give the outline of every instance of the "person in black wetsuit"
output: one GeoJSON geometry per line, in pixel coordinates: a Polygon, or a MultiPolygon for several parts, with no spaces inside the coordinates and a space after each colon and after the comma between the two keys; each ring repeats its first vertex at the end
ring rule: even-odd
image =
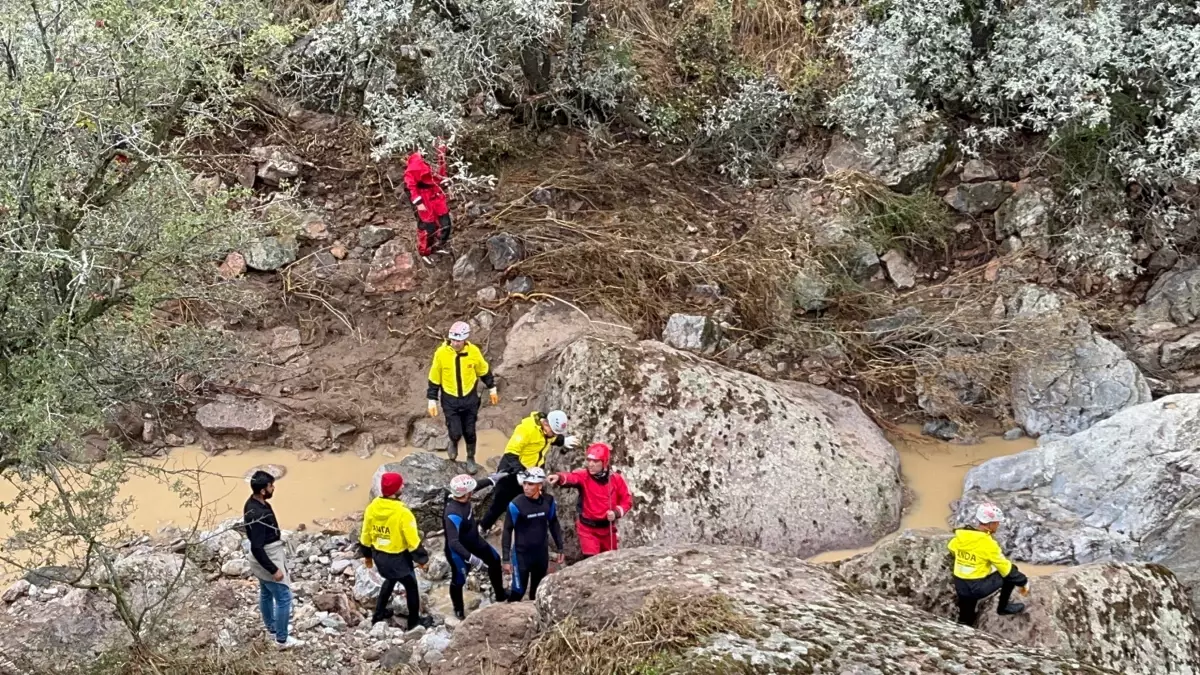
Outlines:
{"type": "Polygon", "coordinates": [[[505,571],[513,576],[508,598],[509,603],[522,600],[527,588],[531,599],[536,599],[537,588],[547,571],[549,563],[547,533],[553,538],[556,554],[556,562],[561,564],[564,558],[562,533],[557,518],[556,502],[552,496],[541,493],[546,474],[541,468],[533,467],[520,473],[519,478],[524,494],[513,499],[508,506],[504,521],[502,536],[502,553],[505,571]]]}
{"type": "Polygon", "coordinates": [[[476,491],[494,486],[502,473],[477,480],[466,473],[452,478],[449,486],[450,494],[445,503],[444,518],[445,542],[445,554],[452,570],[450,593],[455,615],[460,620],[465,618],[463,590],[469,568],[486,565],[497,603],[507,599],[500,555],[479,534],[472,512],[471,496],[476,491]]]}

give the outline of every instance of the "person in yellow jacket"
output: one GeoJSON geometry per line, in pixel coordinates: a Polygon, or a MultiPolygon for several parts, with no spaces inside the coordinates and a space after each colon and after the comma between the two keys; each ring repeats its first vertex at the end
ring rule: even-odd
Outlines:
{"type": "Polygon", "coordinates": [[[524,419],[517,425],[505,448],[505,452],[500,461],[497,472],[505,475],[496,483],[492,493],[492,501],[480,524],[480,530],[486,534],[505,513],[510,502],[524,491],[516,478],[518,474],[528,469],[543,466],[548,452],[552,446],[574,448],[578,442],[576,436],[565,436],[568,426],[568,417],[562,410],[554,410],[547,414],[535,412],[524,419]]]}
{"type": "Polygon", "coordinates": [[[975,511],[975,523],[973,527],[957,529],[948,547],[955,557],[953,574],[959,612],[958,623],[973,626],[976,622],[978,601],[1000,590],[997,613],[1001,615],[1011,615],[1023,612],[1025,608],[1024,604],[1010,602],[1011,594],[1016,587],[1027,587],[1028,579],[1004,554],[993,536],[1003,520],[1003,514],[999,507],[989,503],[978,505],[975,511]]]}
{"type": "Polygon", "coordinates": [[[459,439],[465,440],[467,461],[466,469],[469,474],[476,474],[479,468],[475,461],[477,440],[476,421],[481,403],[476,384],[480,381],[487,387],[491,405],[498,404],[499,398],[493,375],[480,349],[468,341],[471,329],[467,323],[459,321],[453,324],[448,333],[448,339],[435,350],[429,374],[427,392],[427,406],[430,417],[437,417],[439,396],[445,416],[449,436],[448,457],[452,462],[457,460],[459,439]]]}
{"type": "Polygon", "coordinates": [[[388,606],[396,584],[400,583],[404,588],[408,613],[407,618],[408,630],[420,626],[430,627],[433,623],[432,618],[420,616],[420,597],[414,566],[424,567],[430,557],[421,542],[414,514],[398,497],[403,485],[403,477],[397,473],[383,473],[380,482],[380,495],[371,502],[365,512],[359,544],[366,568],[376,567],[383,581],[372,619],[373,623],[389,620],[394,615],[388,606]]]}

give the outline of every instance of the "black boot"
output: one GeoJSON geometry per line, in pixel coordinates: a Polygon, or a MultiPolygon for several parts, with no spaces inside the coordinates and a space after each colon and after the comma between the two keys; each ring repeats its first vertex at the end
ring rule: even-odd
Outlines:
{"type": "Polygon", "coordinates": [[[423,616],[419,617],[409,617],[406,629],[411,630],[419,626],[427,628],[431,628],[434,624],[432,617],[428,616],[423,616]]]}
{"type": "Polygon", "coordinates": [[[452,442],[447,445],[446,451],[449,461],[456,461],[458,454],[458,442],[452,442]]]}
{"type": "Polygon", "coordinates": [[[1010,602],[1008,604],[1002,607],[998,607],[997,612],[998,615],[1015,615],[1024,612],[1026,606],[1022,603],[1010,602]]]}
{"type": "Polygon", "coordinates": [[[394,617],[394,612],[391,608],[386,608],[380,613],[375,614],[372,620],[372,623],[376,623],[389,620],[394,617]]]}

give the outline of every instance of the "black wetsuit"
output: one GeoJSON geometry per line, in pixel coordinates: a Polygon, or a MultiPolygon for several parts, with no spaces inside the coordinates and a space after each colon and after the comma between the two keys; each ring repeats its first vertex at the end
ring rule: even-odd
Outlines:
{"type": "Polygon", "coordinates": [[[513,567],[509,602],[522,600],[527,588],[531,599],[536,599],[537,587],[548,570],[548,533],[553,539],[556,552],[561,553],[563,549],[562,533],[557,518],[556,502],[552,496],[544,493],[537,499],[531,500],[523,494],[516,497],[509,503],[503,526],[502,541],[503,556],[505,563],[511,559],[513,567]]]}
{"type": "MultiPolygon", "coordinates": [[[[478,531],[477,524],[473,517],[472,505],[469,501],[465,503],[447,497],[444,510],[445,554],[452,570],[450,594],[455,612],[461,618],[464,614],[463,589],[469,569],[468,560],[474,555],[486,564],[496,600],[501,602],[507,598],[503,583],[503,571],[500,557],[497,551],[485,541],[478,531]]],[[[475,491],[494,486],[497,478],[489,477],[476,480],[475,491]]]]}

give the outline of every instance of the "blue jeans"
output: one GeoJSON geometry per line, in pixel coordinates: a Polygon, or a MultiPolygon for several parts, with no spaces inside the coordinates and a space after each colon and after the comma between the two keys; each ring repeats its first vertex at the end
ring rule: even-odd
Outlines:
{"type": "Polygon", "coordinates": [[[292,594],[289,587],[283,583],[263,581],[259,579],[260,597],[259,604],[264,623],[268,631],[273,634],[278,642],[285,643],[288,638],[288,626],[291,614],[292,594]]]}

